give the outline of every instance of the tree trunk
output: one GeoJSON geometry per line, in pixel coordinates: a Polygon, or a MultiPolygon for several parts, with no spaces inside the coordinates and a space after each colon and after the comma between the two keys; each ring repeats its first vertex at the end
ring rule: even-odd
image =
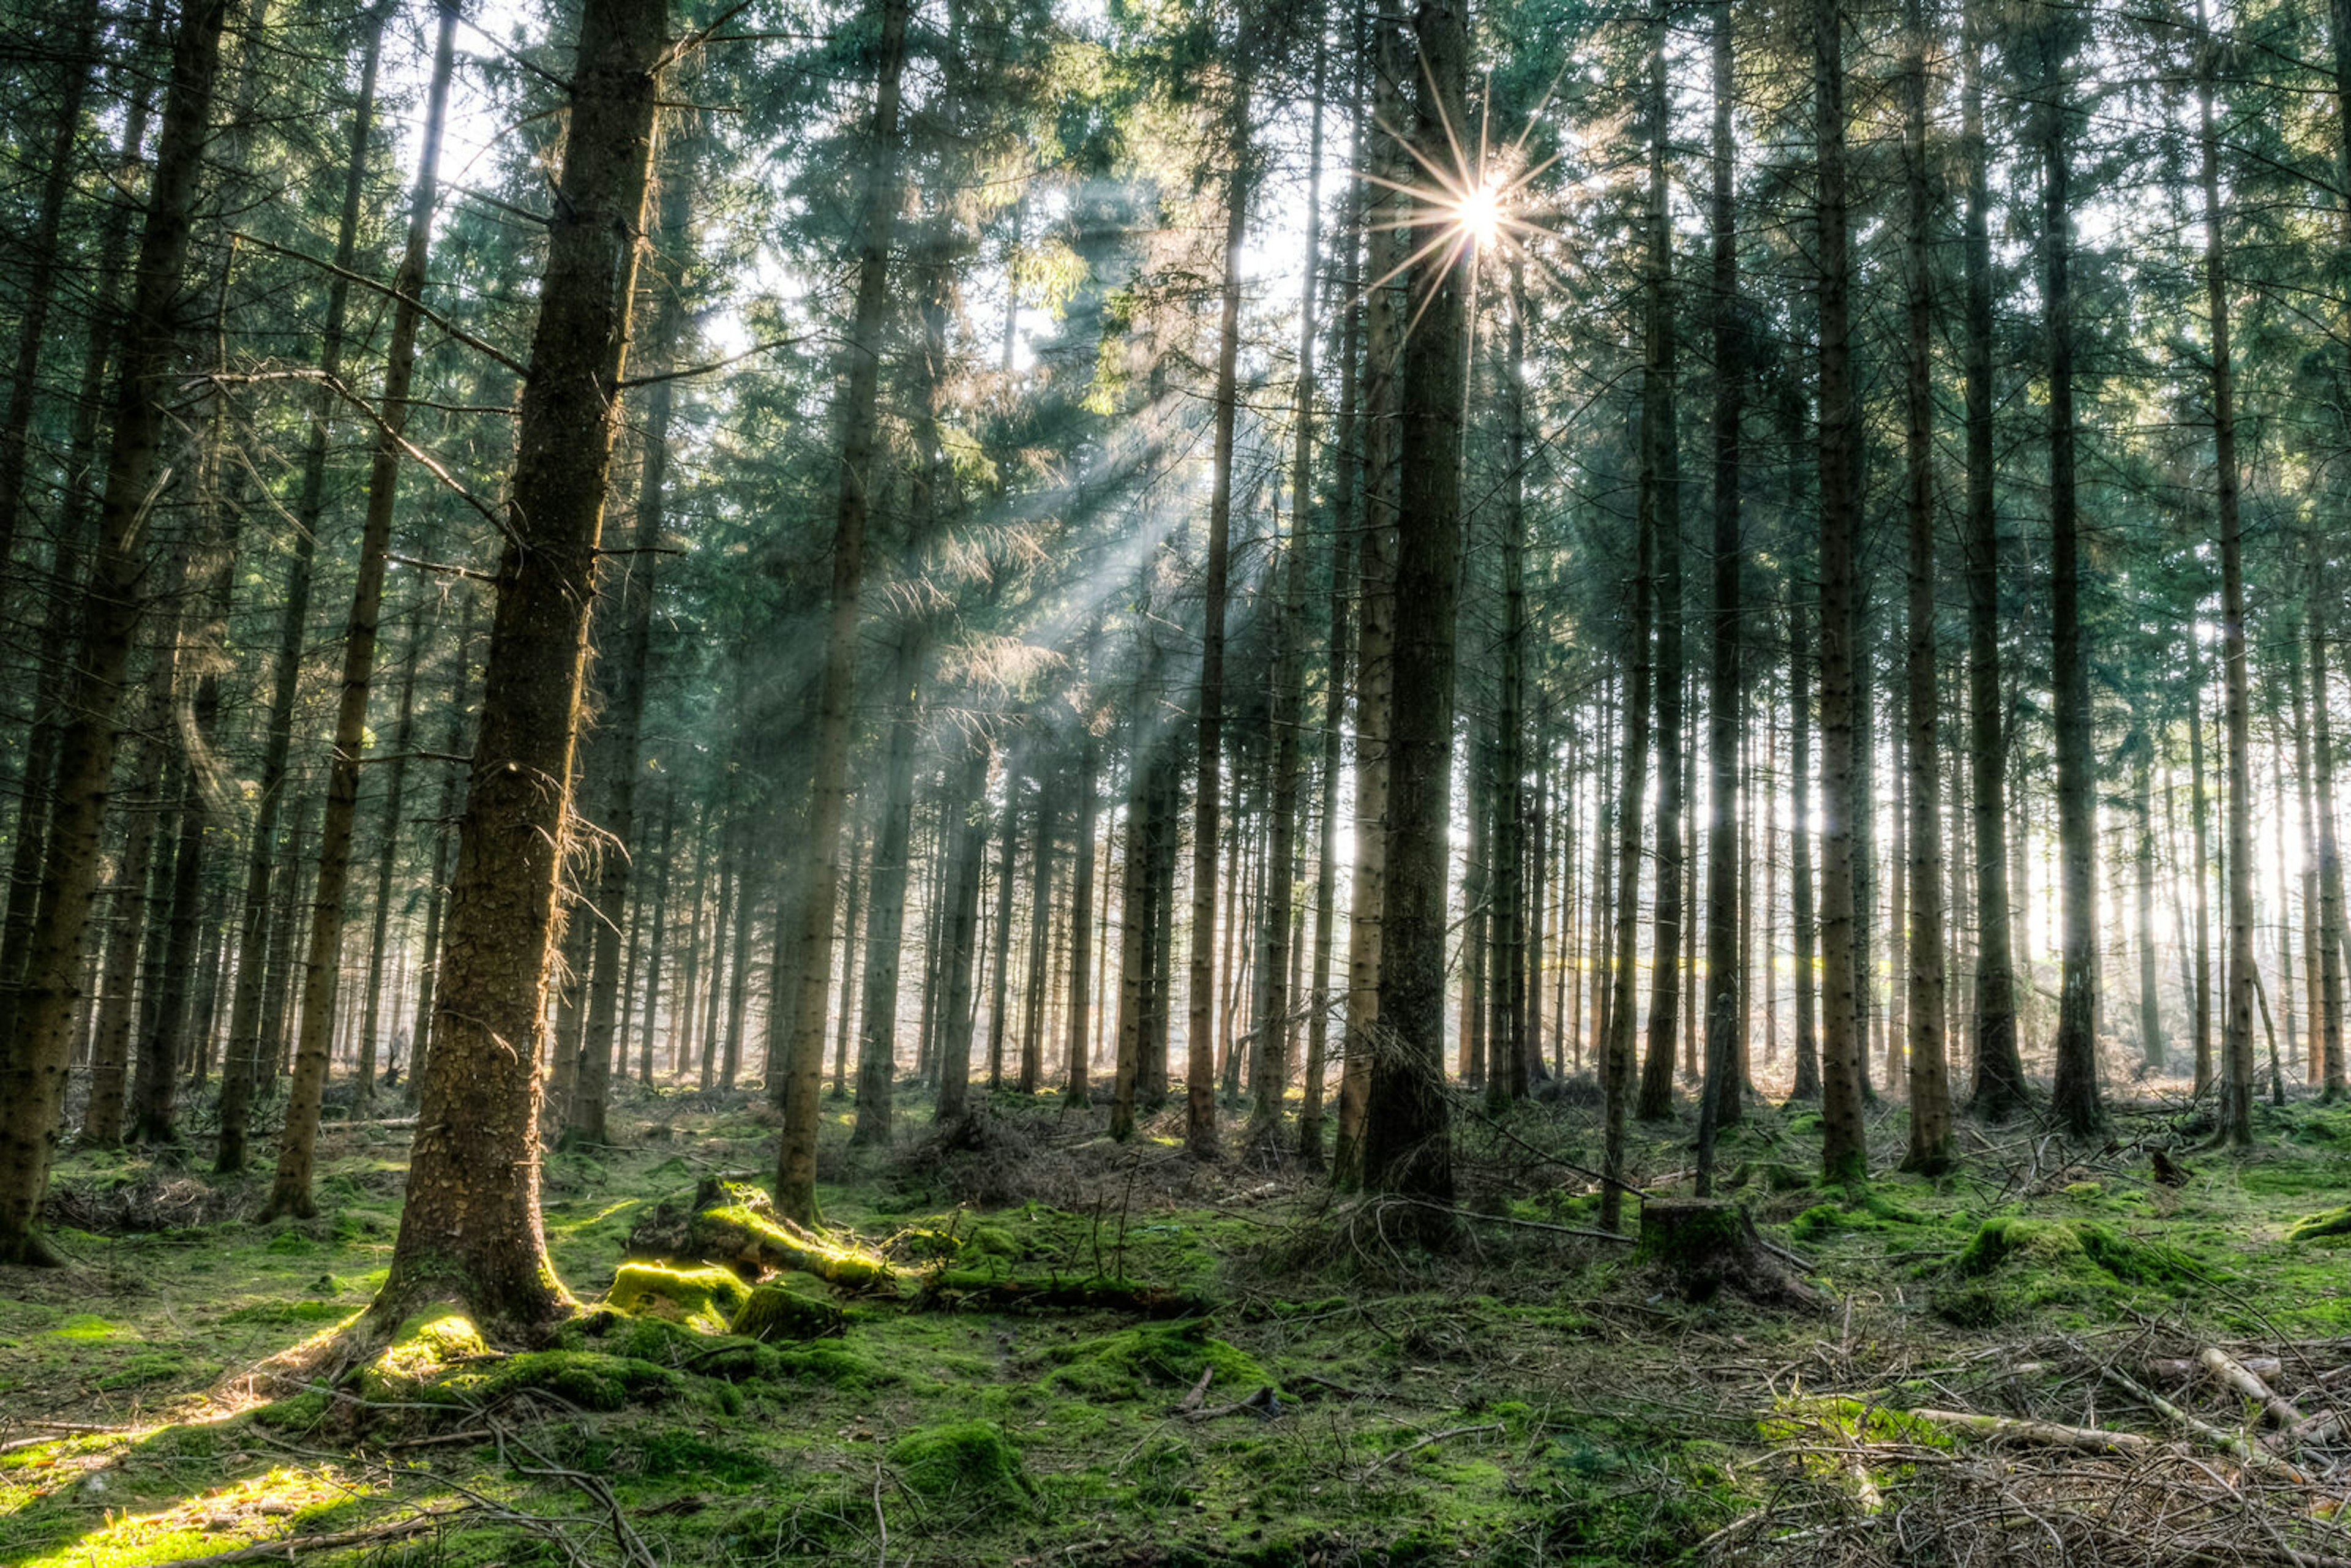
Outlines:
{"type": "Polygon", "coordinates": [[[101,867],[101,835],[119,737],[116,717],[131,649],[141,614],[146,561],[141,529],[162,476],[169,383],[178,348],[177,319],[227,0],[188,0],[182,12],[138,262],[93,570],[65,726],[59,736],[57,789],[37,910],[13,1034],[0,1044],[0,1263],[55,1263],[58,1259],[35,1231],[57,1136],[85,967],[86,928],[101,867]]]}
{"type": "MultiPolygon", "coordinates": [[[[352,599],[344,637],[344,656],[321,833],[308,956],[303,974],[296,1061],[275,1178],[263,1218],[315,1213],[310,1191],[313,1159],[339,977],[366,717],[406,424],[437,183],[438,136],[445,119],[445,88],[436,109],[428,109],[425,156],[413,199],[403,258],[394,282],[395,302],[352,599]]],[[[385,12],[380,12],[371,41],[362,106],[371,106],[375,66],[385,12]]],[[[354,136],[354,148],[366,147],[365,125],[354,136]]]]}
{"type": "MultiPolygon", "coordinates": [[[[30,465],[30,434],[37,401],[49,312],[55,298],[62,221],[79,161],[75,153],[84,133],[84,104],[98,61],[99,0],[78,0],[54,37],[44,28],[42,53],[54,47],[58,77],[55,122],[47,145],[40,193],[24,250],[26,268],[17,311],[17,340],[8,402],[0,420],[0,587],[13,581],[16,548],[30,465]]],[[[14,73],[20,92],[29,85],[23,75],[14,73]]]]}
{"type": "Polygon", "coordinates": [[[1715,401],[1713,414],[1711,640],[1708,706],[1709,815],[1706,874],[1705,1057],[1697,1154],[1697,1195],[1710,1196],[1716,1129],[1737,1119],[1745,1078],[1739,1061],[1745,973],[1740,945],[1738,839],[1743,813],[1739,778],[1743,674],[1741,661],[1740,422],[1745,377],[1735,219],[1736,149],[1733,132],[1735,64],[1731,0],[1717,0],[1711,25],[1710,84],[1713,101],[1711,194],[1712,267],[1710,305],[1714,344],[1715,401]]]}
{"type": "Polygon", "coordinates": [[[663,997],[663,983],[667,941],[671,883],[674,869],[673,852],[678,802],[678,781],[673,773],[664,786],[661,832],[658,845],[651,929],[647,938],[643,1001],[638,1044],[638,1077],[648,1089],[654,1084],[653,1048],[663,997]]]}
{"type": "Polygon", "coordinates": [[[376,1088],[377,1041],[384,1004],[383,985],[388,925],[405,824],[403,815],[407,767],[414,744],[414,686],[423,632],[423,601],[421,594],[411,612],[397,701],[392,755],[386,760],[387,780],[380,836],[380,856],[372,907],[367,979],[362,998],[353,1119],[361,1119],[376,1088]]]}
{"type": "Polygon", "coordinates": [[[1362,401],[1364,513],[1357,549],[1361,565],[1355,651],[1354,839],[1349,903],[1346,1008],[1332,1176],[1343,1186],[1360,1183],[1371,1064],[1379,1035],[1386,841],[1391,772],[1389,738],[1396,609],[1394,577],[1396,560],[1398,355],[1405,325],[1398,283],[1410,254],[1411,199],[1403,188],[1410,176],[1396,134],[1405,112],[1404,87],[1412,68],[1403,32],[1392,16],[1374,15],[1371,68],[1373,145],[1368,151],[1364,203],[1367,251],[1362,401]]]}
{"type": "Polygon", "coordinates": [[[945,802],[953,824],[945,950],[946,965],[938,1052],[939,1079],[935,1124],[945,1128],[967,1115],[971,1040],[973,968],[977,948],[977,928],[987,818],[985,792],[989,748],[976,736],[968,740],[959,772],[952,777],[945,802]]]}
{"type": "Polygon", "coordinates": [[[1864,977],[1856,973],[1857,895],[1856,804],[1856,704],[1858,612],[1855,595],[1859,513],[1857,427],[1851,372],[1843,0],[1814,0],[1813,20],[1818,192],[1817,195],[1818,345],[1822,784],[1823,810],[1821,938],[1825,950],[1822,1039],[1823,1171],[1829,1181],[1852,1181],[1865,1176],[1867,1155],[1862,1111],[1864,1051],[1857,1013],[1864,977]]]}
{"type": "Polygon", "coordinates": [[[389,1273],[371,1312],[387,1328],[420,1303],[454,1294],[481,1319],[532,1325],[561,1313],[569,1301],[549,1261],[539,1227],[536,1064],[545,1042],[544,1006],[562,858],[596,555],[611,454],[666,29],[664,0],[584,0],[564,152],[528,380],[522,393],[507,543],[501,555],[481,721],[450,900],[439,1005],[424,1061],[407,1196],[389,1273]]]}
{"type": "MultiPolygon", "coordinates": [[[[1526,591],[1524,584],[1526,426],[1523,390],[1525,360],[1521,262],[1514,257],[1506,275],[1504,302],[1510,317],[1500,361],[1505,470],[1499,485],[1502,610],[1490,785],[1493,843],[1489,933],[1489,1106],[1497,1111],[1525,1094],[1529,1086],[1527,983],[1528,883],[1526,842],[1529,805],[1525,786],[1526,591]]],[[[1538,909],[1544,882],[1539,857],[1532,882],[1538,909]]]]}
{"type": "Polygon", "coordinates": [[[2037,80],[2032,84],[2031,118],[2043,174],[2043,328],[2049,392],[2053,715],[2057,766],[2058,825],[2063,871],[2060,1012],[2056,1034],[2053,1110],[2061,1127],[2079,1136],[2104,1124],[2094,1023],[2097,932],[2095,788],[2088,670],[2082,645],[2080,530],[2077,499],[2074,322],[2069,81],[2074,30],[2085,25],[2069,15],[2037,18],[2037,80]]]}
{"type": "Polygon", "coordinates": [[[1644,256],[1643,482],[1640,503],[1649,510],[1656,593],[1655,707],[1658,758],[1653,915],[1654,942],[1646,1040],[1636,1113],[1645,1122],[1672,1114],[1676,1034],[1680,1003],[1684,895],[1684,672],[1681,632],[1682,587],[1677,389],[1677,361],[1667,156],[1671,132],[1667,60],[1667,0],[1650,0],[1645,114],[1648,167],[1644,256]]]}
{"type": "Polygon", "coordinates": [[[1315,63],[1309,142],[1307,212],[1290,476],[1291,530],[1281,560],[1281,591],[1276,611],[1269,711],[1272,730],[1271,806],[1261,932],[1260,986],[1267,1003],[1256,1022],[1249,1141],[1273,1152],[1290,1074],[1292,937],[1297,828],[1301,791],[1299,733],[1303,705],[1303,659],[1300,645],[1305,602],[1305,543],[1311,509],[1317,286],[1321,258],[1321,172],[1326,57],[1321,6],[1312,11],[1315,63]]]}
{"type": "MultiPolygon", "coordinates": [[[[1457,605],[1460,575],[1462,502],[1460,473],[1470,250],[1476,242],[1438,208],[1421,211],[1414,233],[1418,256],[1410,282],[1420,317],[1405,341],[1398,402],[1400,486],[1394,590],[1395,641],[1388,731],[1389,768],[1379,1009],[1384,1043],[1372,1063],[1363,1145],[1365,1186],[1447,1204],[1454,1193],[1448,1111],[1444,1084],[1444,1030],[1457,605]]],[[[1420,66],[1414,141],[1416,160],[1435,168],[1452,154],[1454,128],[1465,125],[1468,42],[1466,10],[1450,0],[1419,0],[1414,20],[1420,66]]],[[[1437,1211],[1417,1208],[1424,1229],[1434,1228],[1437,1211]]]]}
{"type": "Polygon", "coordinates": [[[1790,697],[1792,733],[1792,865],[1791,888],[1793,991],[1794,1069],[1791,1102],[1806,1103],[1821,1099],[1823,1091],[1816,1020],[1817,928],[1813,855],[1811,676],[1813,660],[1806,609],[1792,592],[1790,604],[1790,697]]]}
{"type": "Polygon", "coordinates": [[[1962,142],[1967,192],[1963,243],[1965,283],[1964,359],[1970,748],[1971,826],[1976,883],[1976,927],[1973,1111],[1996,1119],[2023,1108],[2027,1097],[2017,1036],[2007,853],[2009,829],[2003,787],[2007,758],[2000,662],[1999,538],[1995,495],[1992,266],[1990,237],[1989,155],[1983,117],[1982,57],[1987,23],[1979,12],[1983,0],[1969,0],[1962,26],[1962,142]]]}
{"type": "Polygon", "coordinates": [[[1242,267],[1250,184],[1250,64],[1246,42],[1231,62],[1227,135],[1224,255],[1214,402],[1213,466],[1203,578],[1203,629],[1196,706],[1190,940],[1187,988],[1186,1148],[1195,1159],[1214,1159],[1220,1152],[1216,1116],[1214,1033],[1216,1022],[1217,852],[1219,840],[1225,650],[1242,267]]]}
{"type": "MultiPolygon", "coordinates": [[[[451,829],[462,804],[460,797],[461,774],[455,766],[444,761],[434,823],[424,931],[418,961],[418,988],[410,1038],[413,1059],[405,1098],[413,1102],[422,1080],[425,1050],[430,1040],[440,962],[446,892],[453,873],[452,856],[455,840],[451,829]]],[[[444,758],[462,756],[473,667],[471,653],[475,603],[469,593],[462,595],[458,634],[453,654],[443,746],[444,758]]]]}
{"type": "Polygon", "coordinates": [[[1938,688],[1936,652],[1936,588],[1929,208],[1927,156],[1927,58],[1930,43],[1924,0],[1905,0],[1904,163],[1906,195],[1907,375],[1906,380],[1906,507],[1907,530],[1907,1024],[1911,1124],[1905,1169],[1931,1175],[1948,1169],[1955,1158],[1945,1034],[1945,971],[1940,759],[1938,743],[1938,688]]]}

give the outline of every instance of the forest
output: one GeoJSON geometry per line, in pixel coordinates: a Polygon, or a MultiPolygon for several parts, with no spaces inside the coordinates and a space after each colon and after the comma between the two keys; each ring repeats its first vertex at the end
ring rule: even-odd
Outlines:
{"type": "Polygon", "coordinates": [[[45,1568],[784,1568],[790,1564],[1270,1568],[1494,1564],[2351,1564],[2351,1092],[2337,732],[2351,733],[2351,0],[0,0],[0,1549],[45,1568]]]}

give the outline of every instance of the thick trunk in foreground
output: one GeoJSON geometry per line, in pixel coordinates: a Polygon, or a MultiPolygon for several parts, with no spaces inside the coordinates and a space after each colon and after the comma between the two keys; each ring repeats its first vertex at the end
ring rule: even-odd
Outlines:
{"type": "Polygon", "coordinates": [[[664,0],[586,0],[580,29],[570,112],[531,356],[534,371],[522,393],[507,544],[500,558],[482,716],[451,894],[437,1009],[424,1061],[407,1197],[389,1274],[371,1312],[388,1328],[418,1303],[455,1295],[482,1318],[532,1324],[562,1312],[569,1301],[548,1260],[539,1226],[536,1066],[545,1040],[544,1008],[586,647],[586,626],[618,405],[666,23],[664,0]]]}
{"type": "MultiPolygon", "coordinates": [[[[1395,658],[1391,682],[1383,955],[1379,992],[1382,1041],[1371,1065],[1364,1152],[1364,1186],[1444,1204],[1453,1197],[1453,1177],[1444,1059],[1456,611],[1460,575],[1462,500],[1460,473],[1470,236],[1460,232],[1441,210],[1423,211],[1413,236],[1426,255],[1411,274],[1420,320],[1405,343],[1399,401],[1401,484],[1395,580],[1395,658]]],[[[1443,166],[1458,126],[1466,125],[1468,35],[1466,10],[1452,0],[1421,0],[1414,17],[1420,67],[1414,141],[1424,166],[1443,166]]],[[[1422,1208],[1423,1229],[1431,1228],[1436,1211],[1422,1208]]]]}
{"type": "Polygon", "coordinates": [[[831,953],[837,904],[855,688],[855,658],[870,479],[875,446],[880,335],[887,309],[890,251],[899,204],[899,111],[909,0],[881,0],[879,55],[851,343],[838,417],[841,453],[834,518],[831,604],[813,771],[809,789],[798,934],[797,996],[790,999],[791,1036],[777,1187],[779,1212],[802,1225],[815,1222],[815,1161],[831,953]]]}
{"type": "Polygon", "coordinates": [[[101,835],[119,738],[116,720],[130,653],[141,613],[146,556],[141,535],[161,478],[178,314],[227,0],[189,0],[182,14],[136,273],[94,566],[58,760],[48,852],[13,1035],[0,1044],[0,1263],[50,1263],[57,1260],[34,1231],[53,1155],[84,974],[86,928],[101,867],[101,835]]]}

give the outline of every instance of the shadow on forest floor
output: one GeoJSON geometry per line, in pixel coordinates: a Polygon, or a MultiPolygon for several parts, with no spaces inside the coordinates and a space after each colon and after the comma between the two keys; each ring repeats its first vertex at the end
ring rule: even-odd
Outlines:
{"type": "MultiPolygon", "coordinates": [[[[917,1124],[889,1151],[851,1151],[845,1102],[827,1102],[825,1218],[894,1265],[894,1282],[858,1290],[793,1277],[840,1312],[834,1336],[772,1346],[709,1336],[716,1324],[592,1316],[524,1355],[447,1343],[430,1365],[290,1386],[254,1369],[357,1313],[381,1278],[396,1226],[408,1132],[401,1126],[330,1127],[321,1152],[319,1220],[251,1224],[262,1177],[215,1182],[199,1161],[75,1151],[59,1166],[62,1270],[0,1270],[0,1563],[120,1568],[246,1552],[324,1563],[685,1568],[703,1563],[1210,1564],[2351,1561],[2351,1535],[2333,1522],[2351,1435],[2329,1416],[2351,1392],[2351,1241],[2286,1232],[2351,1188],[2351,1109],[2262,1109],[2262,1150],[2243,1159],[2184,1152],[2199,1111],[2173,1101],[2126,1110],[2108,1144],[2074,1149],[2029,1124],[1962,1130],[1963,1168],[1938,1181],[1897,1176],[1904,1113],[1879,1108],[1866,1189],[1816,1188],[1812,1114],[1760,1107],[1724,1143],[1729,1186],[1834,1301],[1824,1312],[1683,1300],[1623,1244],[1593,1239],[1597,1113],[1573,1094],[1459,1125],[1455,1245],[1431,1255],[1393,1210],[1339,1198],[1295,1166],[1186,1160],[1167,1116],[1124,1147],[1102,1137],[1100,1109],[1000,1097],[947,1146],[917,1124]],[[1110,1309],[1064,1286],[1108,1279],[1207,1307],[1175,1322],[1110,1309]],[[2264,1412],[2197,1359],[2210,1349],[2274,1394],[2264,1412]],[[2156,1179],[2156,1148],[2186,1164],[2184,1186],[2156,1179]]],[[[620,1092],[613,1145],[548,1157],[545,1223],[559,1273],[584,1302],[601,1297],[638,1229],[713,1176],[762,1176],[773,1138],[756,1100],[620,1092]]],[[[1635,1171],[1660,1195],[1687,1187],[1687,1125],[1640,1128],[1635,1171]]]]}

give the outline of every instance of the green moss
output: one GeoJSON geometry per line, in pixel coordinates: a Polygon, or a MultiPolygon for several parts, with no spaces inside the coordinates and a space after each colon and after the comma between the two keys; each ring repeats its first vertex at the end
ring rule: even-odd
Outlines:
{"type": "Polygon", "coordinates": [[[807,1341],[838,1335],[842,1332],[844,1318],[841,1308],[833,1302],[778,1285],[762,1285],[751,1292],[736,1314],[731,1326],[735,1333],[767,1343],[807,1341]]]}
{"type": "Polygon", "coordinates": [[[2185,1291],[2204,1283],[2210,1273],[2178,1247],[2130,1238],[2102,1223],[2085,1219],[2051,1219],[2010,1215],[1985,1220],[1950,1265],[1951,1281],[1934,1295],[1935,1310],[1949,1322],[1964,1328],[1991,1328],[2012,1322],[2043,1306],[2057,1305],[2089,1308],[2146,1288],[2185,1291]]]}
{"type": "Polygon", "coordinates": [[[2293,1224],[2285,1235],[2288,1241],[2301,1241],[2335,1236],[2351,1235],[2351,1205],[2307,1216],[2293,1224]]]}
{"type": "Polygon", "coordinates": [[[452,1313],[439,1316],[412,1318],[396,1330],[392,1342],[360,1372],[360,1393],[370,1399],[402,1400],[413,1399],[423,1385],[440,1377],[454,1365],[488,1356],[488,1348],[469,1318],[452,1313]]]}
{"type": "Polygon", "coordinates": [[[716,1266],[680,1268],[648,1262],[631,1262],[621,1265],[605,1301],[615,1311],[637,1315],[666,1318],[711,1333],[725,1333],[729,1317],[739,1312],[750,1298],[750,1290],[733,1271],[716,1266]]]}
{"type": "Polygon", "coordinates": [[[329,1301],[307,1300],[289,1301],[266,1301],[235,1309],[222,1315],[221,1322],[230,1324],[287,1324],[336,1321],[350,1316],[355,1309],[349,1304],[329,1301]]]}
{"type": "Polygon", "coordinates": [[[493,1399],[524,1390],[543,1390],[588,1410],[613,1411],[632,1404],[655,1401],[675,1391],[679,1375],[652,1363],[599,1353],[561,1351],[530,1352],[508,1357],[475,1386],[461,1391],[493,1399]]]}
{"type": "Polygon", "coordinates": [[[1036,1491],[1024,1469],[1020,1453],[994,1424],[966,1420],[919,1429],[891,1445],[887,1458],[908,1490],[933,1502],[957,1502],[977,1508],[1027,1507],[1036,1491]]]}
{"type": "Polygon", "coordinates": [[[744,1487],[773,1479],[777,1467],[758,1456],[712,1444],[691,1433],[666,1432],[646,1438],[640,1458],[640,1468],[648,1476],[744,1487]]]}
{"type": "Polygon", "coordinates": [[[48,1332],[61,1338],[88,1342],[101,1341],[130,1337],[129,1332],[104,1318],[90,1313],[74,1313],[48,1332]]]}
{"type": "Polygon", "coordinates": [[[317,1427],[324,1420],[331,1406],[331,1396],[323,1390],[310,1390],[265,1405],[251,1412],[251,1419],[257,1425],[278,1430],[306,1431],[317,1427]]]}
{"type": "Polygon", "coordinates": [[[826,1385],[844,1390],[866,1391],[903,1383],[906,1375],[895,1367],[885,1365],[868,1355],[833,1342],[820,1341],[799,1346],[775,1349],[771,1352],[776,1357],[776,1375],[786,1379],[826,1385]]]}
{"type": "Polygon", "coordinates": [[[1205,1322],[1195,1320],[1167,1324],[1149,1324],[1056,1348],[1049,1355],[1058,1367],[1046,1379],[1047,1386],[1105,1401],[1139,1398],[1154,1389],[1186,1389],[1196,1383],[1203,1370],[1215,1369],[1214,1385],[1228,1389],[1235,1399],[1273,1380],[1256,1360],[1222,1340],[1208,1336],[1205,1322]]]}

